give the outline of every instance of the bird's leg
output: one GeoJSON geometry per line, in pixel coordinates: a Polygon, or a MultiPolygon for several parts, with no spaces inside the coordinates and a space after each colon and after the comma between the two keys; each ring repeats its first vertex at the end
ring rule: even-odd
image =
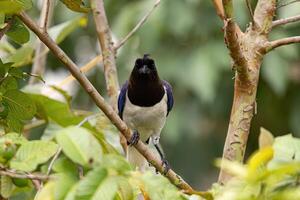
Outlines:
{"type": "Polygon", "coordinates": [[[137,144],[140,139],[140,133],[139,135],[138,131],[134,130],[132,135],[130,139],[129,140],[128,142],[127,140],[127,145],[132,146],[137,144]]]}
{"type": "Polygon", "coordinates": [[[163,152],[162,151],[161,146],[160,148],[159,144],[154,144],[154,145],[160,156],[161,157],[162,165],[164,168],[163,173],[164,175],[168,173],[168,172],[171,168],[167,160],[166,159],[166,158],[163,152]]]}

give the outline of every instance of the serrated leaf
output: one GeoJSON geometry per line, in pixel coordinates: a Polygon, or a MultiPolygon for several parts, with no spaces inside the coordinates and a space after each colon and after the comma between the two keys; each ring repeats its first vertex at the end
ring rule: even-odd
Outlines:
{"type": "Polygon", "coordinates": [[[58,131],[56,135],[56,139],[58,143],[62,148],[65,155],[75,162],[81,164],[82,166],[89,167],[93,166],[97,164],[101,161],[102,157],[102,149],[96,138],[86,129],[81,127],[71,127],[73,126],[66,128],[58,131]]]}
{"type": "Polygon", "coordinates": [[[48,161],[56,152],[58,148],[58,145],[53,142],[47,141],[30,141],[26,143],[21,145],[21,146],[18,150],[15,156],[10,162],[10,167],[17,170],[20,170],[28,172],[35,170],[38,165],[48,161]]]}
{"type": "Polygon", "coordinates": [[[76,200],[90,200],[97,189],[106,178],[108,175],[108,173],[106,169],[101,167],[98,167],[89,172],[88,173],[84,179],[83,179],[78,183],[76,195],[76,200]]]}
{"type": "Polygon", "coordinates": [[[272,146],[274,142],[274,137],[271,132],[262,127],[260,128],[259,143],[259,149],[266,148],[264,147],[272,146]]]}
{"type": "Polygon", "coordinates": [[[30,37],[30,35],[29,31],[24,25],[18,18],[15,18],[9,30],[5,33],[8,37],[14,41],[19,44],[23,44],[29,41],[30,37]]]}
{"type": "Polygon", "coordinates": [[[62,3],[66,5],[69,9],[77,12],[86,13],[90,11],[90,8],[84,6],[83,1],[84,0],[60,0],[62,3]]]}
{"type": "Polygon", "coordinates": [[[77,28],[80,27],[86,27],[87,23],[87,18],[85,17],[80,17],[63,23],[52,27],[49,30],[49,34],[53,40],[57,43],[59,43],[61,42],[77,28]]]}
{"type": "Polygon", "coordinates": [[[8,104],[9,112],[9,114],[16,118],[16,119],[23,120],[28,120],[32,118],[36,112],[36,107],[35,105],[28,95],[20,91],[16,90],[9,90],[4,94],[2,96],[3,100],[8,104]]]}
{"type": "Polygon", "coordinates": [[[14,184],[13,186],[12,179],[10,177],[6,176],[1,176],[1,196],[4,198],[9,198],[11,195],[14,189],[14,184]]]}

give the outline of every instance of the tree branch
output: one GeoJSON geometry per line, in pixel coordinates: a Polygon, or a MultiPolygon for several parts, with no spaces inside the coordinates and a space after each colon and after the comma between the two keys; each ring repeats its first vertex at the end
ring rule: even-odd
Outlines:
{"type": "Polygon", "coordinates": [[[257,27],[256,28],[261,32],[259,33],[267,36],[269,33],[272,27],[272,21],[275,14],[276,8],[276,0],[258,0],[254,14],[254,20],[257,25],[257,27]]]}
{"type": "Polygon", "coordinates": [[[224,20],[225,18],[224,10],[222,2],[222,0],[213,0],[214,6],[218,16],[222,19],[220,20],[224,20]]]}
{"type": "MultiPolygon", "coordinates": [[[[42,32],[38,26],[34,23],[26,13],[22,12],[18,14],[18,15],[25,25],[33,31],[39,38],[52,52],[68,69],[72,74],[76,78],[83,88],[93,100],[95,103],[111,121],[126,138],[128,140],[131,138],[132,132],[120,118],[113,108],[106,103],[104,99],[90,82],[81,72],[74,62],[69,58],[49,36],[47,33],[42,32]]],[[[160,172],[162,173],[164,169],[162,161],[150,150],[151,149],[139,140],[138,143],[134,146],[147,160],[150,163],[160,172]]],[[[192,193],[194,191],[191,186],[187,183],[178,175],[171,169],[165,176],[175,185],[188,193],[192,193]]]]}
{"type": "Polygon", "coordinates": [[[104,6],[103,0],[91,0],[91,5],[93,13],[97,34],[101,49],[102,53],[104,69],[104,73],[105,77],[107,90],[109,98],[110,98],[110,102],[114,110],[117,110],[117,101],[119,88],[119,84],[117,74],[115,55],[112,38],[105,11],[104,6]]]}
{"type": "Polygon", "coordinates": [[[277,26],[284,25],[286,24],[300,21],[300,15],[296,15],[298,16],[293,16],[288,18],[276,20],[277,21],[273,21],[272,25],[272,29],[273,28],[277,26]]]}
{"type": "Polygon", "coordinates": [[[0,175],[4,176],[8,176],[14,178],[27,179],[36,180],[45,181],[49,179],[49,176],[40,174],[24,173],[19,173],[15,171],[3,168],[1,168],[0,171],[0,175]]]}
{"type": "Polygon", "coordinates": [[[266,52],[268,52],[278,47],[280,47],[286,45],[297,43],[300,43],[300,36],[293,36],[295,37],[291,37],[280,39],[273,41],[267,43],[266,46],[266,52]]]}
{"type": "MultiPolygon", "coordinates": [[[[31,72],[32,74],[43,75],[45,70],[46,59],[47,57],[47,53],[44,53],[47,48],[42,42],[38,41],[37,40],[35,55],[34,61],[31,72]]],[[[42,9],[40,17],[40,23],[39,21],[40,26],[43,31],[43,32],[47,32],[51,19],[53,15],[54,6],[55,0],[44,0],[42,9]]],[[[33,84],[39,81],[35,77],[31,76],[29,80],[29,84],[33,84]]]]}
{"type": "Polygon", "coordinates": [[[126,43],[133,35],[146,21],[153,12],[158,5],[160,4],[160,0],[156,0],[155,4],[153,6],[143,17],[136,25],[122,40],[118,42],[117,43],[114,48],[117,49],[118,49],[126,43]]]}
{"type": "Polygon", "coordinates": [[[0,30],[0,41],[4,35],[11,27],[14,20],[14,17],[12,17],[7,23],[5,27],[1,29],[0,30]]]}

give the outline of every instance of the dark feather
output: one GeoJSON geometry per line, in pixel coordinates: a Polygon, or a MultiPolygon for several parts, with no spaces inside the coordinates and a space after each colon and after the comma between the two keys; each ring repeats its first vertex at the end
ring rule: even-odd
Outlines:
{"type": "Polygon", "coordinates": [[[172,110],[174,102],[173,94],[171,85],[167,82],[168,81],[163,80],[163,86],[165,87],[167,94],[167,116],[171,110],[172,110]]]}
{"type": "Polygon", "coordinates": [[[128,87],[128,81],[126,81],[124,85],[122,87],[120,91],[120,93],[118,99],[118,113],[121,119],[123,119],[123,113],[126,101],[126,95],[128,87]]]}

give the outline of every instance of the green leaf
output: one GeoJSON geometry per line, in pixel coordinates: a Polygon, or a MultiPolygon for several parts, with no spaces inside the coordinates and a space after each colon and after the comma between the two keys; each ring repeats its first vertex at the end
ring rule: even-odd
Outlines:
{"type": "Polygon", "coordinates": [[[4,64],[1,60],[0,58],[0,78],[5,77],[5,75],[7,74],[9,67],[14,63],[6,63],[4,64]]]}
{"type": "Polygon", "coordinates": [[[119,189],[118,194],[121,200],[132,200],[136,199],[134,197],[133,187],[130,184],[126,178],[122,177],[118,177],[118,187],[119,189]]]}
{"type": "Polygon", "coordinates": [[[18,49],[17,49],[15,53],[11,55],[7,58],[6,57],[6,62],[12,62],[15,63],[11,66],[15,67],[19,67],[28,64],[32,61],[33,57],[34,48],[27,43],[18,49]]]}
{"type": "Polygon", "coordinates": [[[1,143],[6,143],[8,142],[20,145],[26,143],[27,141],[27,139],[23,136],[22,135],[17,133],[11,132],[12,133],[8,133],[2,136],[1,135],[0,142],[1,143]]]}
{"type": "Polygon", "coordinates": [[[14,188],[14,186],[12,182],[12,179],[10,177],[6,176],[1,176],[1,195],[3,198],[7,198],[11,196],[14,188]]]}
{"type": "Polygon", "coordinates": [[[55,162],[52,169],[54,169],[52,170],[58,173],[68,173],[72,174],[77,175],[78,171],[78,169],[75,163],[71,162],[72,161],[67,158],[63,156],[61,157],[55,161],[55,162]]]}
{"type": "Polygon", "coordinates": [[[29,141],[29,142],[22,144],[20,148],[18,150],[14,158],[12,159],[10,163],[10,167],[17,170],[20,170],[29,172],[35,170],[38,165],[48,161],[56,152],[58,148],[58,145],[53,142],[47,141],[29,141]]]}
{"type": "Polygon", "coordinates": [[[22,9],[22,5],[18,2],[14,0],[1,0],[0,3],[0,9],[1,7],[0,13],[5,13],[9,14],[16,13],[20,12],[22,9]]]}
{"type": "Polygon", "coordinates": [[[98,142],[97,140],[87,129],[79,127],[71,127],[73,126],[66,128],[61,130],[57,132],[56,137],[56,139],[58,143],[62,148],[65,155],[75,162],[81,164],[82,166],[89,167],[99,163],[101,161],[102,157],[102,150],[101,146],[98,142]]]}
{"type": "Polygon", "coordinates": [[[8,72],[10,75],[16,78],[22,79],[23,77],[23,72],[20,68],[12,67],[11,67],[8,72]]]}
{"type": "Polygon", "coordinates": [[[5,33],[8,37],[14,41],[19,44],[23,44],[29,41],[30,37],[30,34],[28,30],[21,21],[17,18],[16,17],[13,21],[12,25],[9,30],[5,33]]]}
{"type": "Polygon", "coordinates": [[[69,173],[58,173],[60,174],[55,174],[54,178],[55,186],[55,200],[64,200],[64,198],[72,188],[72,187],[78,180],[78,179],[76,174],[73,175],[69,173]]]}
{"type": "Polygon", "coordinates": [[[148,194],[150,199],[153,200],[165,200],[169,199],[176,200],[185,200],[182,193],[178,191],[178,190],[174,185],[169,182],[169,180],[164,177],[160,175],[156,175],[151,172],[145,172],[147,173],[142,174],[140,178],[146,193],[148,194]],[[158,186],[164,186],[162,187],[156,187],[158,186]]]}
{"type": "Polygon", "coordinates": [[[5,14],[4,13],[0,13],[0,29],[4,28],[6,26],[5,21],[5,14]]]}
{"type": "Polygon", "coordinates": [[[36,107],[35,105],[28,95],[20,91],[16,90],[9,90],[4,94],[2,96],[3,100],[8,104],[9,111],[9,115],[10,114],[17,119],[24,120],[28,120],[32,118],[36,112],[36,107]]]}
{"type": "Polygon", "coordinates": [[[49,30],[49,34],[54,41],[59,44],[60,43],[77,28],[80,27],[86,27],[87,25],[87,18],[85,17],[78,17],[74,19],[63,23],[50,28],[49,30]]]}
{"type": "Polygon", "coordinates": [[[0,86],[0,92],[3,93],[4,93],[9,90],[14,90],[18,89],[18,84],[15,78],[10,76],[7,76],[2,82],[0,86]]]}
{"type": "Polygon", "coordinates": [[[1,0],[0,3],[0,9],[1,7],[0,13],[9,13],[7,14],[17,13],[21,11],[22,10],[30,9],[32,6],[32,1],[30,0],[1,0]]]}
{"type": "Polygon", "coordinates": [[[102,166],[107,168],[109,169],[113,169],[117,171],[121,174],[125,174],[126,173],[132,169],[131,166],[126,159],[122,156],[114,154],[105,154],[103,157],[102,166]]]}
{"type": "Polygon", "coordinates": [[[84,0],[59,0],[66,5],[69,9],[77,12],[86,13],[90,11],[90,8],[84,6],[83,1],[84,0]]]}
{"type": "Polygon", "coordinates": [[[277,137],[275,140],[273,147],[274,151],[274,155],[273,160],[269,163],[269,167],[273,167],[286,163],[296,162],[300,162],[300,140],[299,138],[295,138],[291,135],[284,135],[286,136],[277,137]]]}
{"type": "MultiPolygon", "coordinates": [[[[77,189],[76,196],[76,200],[88,200],[97,199],[96,192],[97,194],[102,185],[107,178],[108,174],[108,172],[105,168],[99,167],[98,167],[89,172],[88,173],[78,184],[77,189]]],[[[100,199],[104,199],[108,200],[110,199],[102,198],[97,198],[100,199]]]]}
{"type": "Polygon", "coordinates": [[[51,181],[47,183],[38,194],[36,198],[34,199],[37,200],[55,200],[55,182],[51,181]]]}

